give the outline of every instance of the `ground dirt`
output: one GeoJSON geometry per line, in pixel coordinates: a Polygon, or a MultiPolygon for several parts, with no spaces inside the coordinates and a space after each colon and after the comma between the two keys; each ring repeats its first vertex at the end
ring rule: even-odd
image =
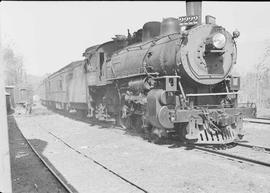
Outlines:
{"type": "Polygon", "coordinates": [[[257,111],[257,117],[262,118],[266,118],[270,119],[270,108],[259,108],[257,111]]]}
{"type": "MultiPolygon", "coordinates": [[[[149,192],[161,193],[166,192],[171,193],[175,192],[194,193],[253,193],[257,192],[264,193],[270,193],[270,168],[233,160],[216,155],[173,145],[174,144],[157,145],[149,143],[138,136],[131,135],[124,130],[116,127],[86,123],[56,114],[42,107],[33,108],[33,115],[17,115],[16,120],[19,127],[28,138],[44,141],[48,144],[42,153],[74,186],[79,188],[86,183],[84,175],[90,179],[87,183],[96,182],[91,185],[94,186],[100,181],[94,192],[106,192],[111,193],[114,187],[121,182],[112,181],[116,179],[123,180],[118,177],[120,176],[126,179],[149,192]],[[68,163],[58,157],[59,154],[66,151],[72,151],[72,155],[68,163]],[[79,164],[66,170],[64,164],[72,164],[72,160],[82,157],[87,160],[78,160],[79,164]],[[87,168],[92,167],[94,162],[97,166],[93,173],[87,172],[87,168]],[[104,172],[104,177],[100,177],[102,172],[104,172]],[[56,144],[60,148],[55,148],[56,144]],[[111,176],[106,176],[106,172],[111,176]],[[110,187],[105,189],[103,186],[110,187]],[[76,172],[76,178],[73,177],[76,172]],[[97,188],[103,188],[101,191],[97,188]]],[[[250,123],[245,123],[246,135],[244,139],[251,143],[260,143],[269,146],[270,130],[259,125],[253,125],[250,123]]],[[[135,191],[132,189],[126,190],[127,193],[135,191]]],[[[92,192],[85,190],[86,193],[92,192]]]]}
{"type": "Polygon", "coordinates": [[[16,122],[13,116],[9,114],[8,119],[9,136],[10,148],[11,170],[12,182],[12,193],[65,193],[67,192],[62,186],[49,171],[43,163],[39,159],[35,154],[27,143],[17,126],[16,122]]]}

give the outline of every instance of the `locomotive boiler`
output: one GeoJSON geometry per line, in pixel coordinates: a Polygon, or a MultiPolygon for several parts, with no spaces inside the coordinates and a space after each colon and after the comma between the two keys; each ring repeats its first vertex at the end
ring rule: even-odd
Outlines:
{"type": "MultiPolygon", "coordinates": [[[[206,16],[205,23],[201,23],[201,2],[187,2],[187,16],[176,18],[166,18],[161,22],[148,22],[139,30],[132,35],[124,36],[118,35],[111,41],[88,48],[83,55],[86,59],[82,63],[82,75],[77,77],[85,81],[83,89],[85,93],[85,106],[77,109],[85,110],[89,117],[102,118],[114,118],[119,126],[144,133],[147,138],[155,142],[170,135],[176,136],[182,140],[194,143],[229,143],[243,137],[243,114],[254,109],[248,108],[239,108],[237,102],[238,91],[240,87],[240,78],[230,74],[237,58],[236,39],[239,35],[238,30],[231,33],[221,26],[216,24],[214,16],[206,16]]],[[[73,101],[58,101],[64,109],[73,101]]]]}

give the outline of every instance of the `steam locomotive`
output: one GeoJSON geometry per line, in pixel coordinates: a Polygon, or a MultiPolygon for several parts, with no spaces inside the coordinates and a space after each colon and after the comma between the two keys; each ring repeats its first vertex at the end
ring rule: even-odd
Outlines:
{"type": "Polygon", "coordinates": [[[125,128],[144,133],[150,140],[156,142],[171,135],[177,136],[181,139],[193,143],[222,144],[232,142],[243,137],[243,115],[255,110],[249,107],[243,108],[238,107],[237,99],[240,86],[240,77],[230,75],[237,56],[236,39],[240,34],[237,30],[231,34],[221,26],[217,25],[214,17],[207,15],[203,24],[201,21],[201,5],[196,2],[187,2],[187,16],[176,18],[166,18],[161,22],[148,22],[144,24],[143,28],[134,33],[127,36],[118,35],[111,41],[87,48],[83,54],[84,60],[73,62],[48,77],[43,82],[40,88],[42,103],[47,106],[67,111],[75,111],[80,112],[86,116],[98,119],[105,119],[114,118],[117,124],[125,128]]]}

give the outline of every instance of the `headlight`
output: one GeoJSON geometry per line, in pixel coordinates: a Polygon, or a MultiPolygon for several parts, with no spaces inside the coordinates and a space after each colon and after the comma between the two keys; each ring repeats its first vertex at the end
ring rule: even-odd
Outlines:
{"type": "Polygon", "coordinates": [[[224,35],[220,33],[218,33],[214,35],[212,39],[213,43],[213,44],[216,48],[220,49],[224,47],[226,42],[226,39],[224,35]]]}

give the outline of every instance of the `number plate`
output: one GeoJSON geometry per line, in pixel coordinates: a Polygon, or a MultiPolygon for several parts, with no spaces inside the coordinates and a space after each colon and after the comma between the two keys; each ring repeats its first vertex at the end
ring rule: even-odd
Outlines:
{"type": "Polygon", "coordinates": [[[199,17],[198,15],[195,15],[191,16],[183,16],[178,18],[179,22],[180,22],[180,26],[189,26],[198,24],[199,17]]]}

